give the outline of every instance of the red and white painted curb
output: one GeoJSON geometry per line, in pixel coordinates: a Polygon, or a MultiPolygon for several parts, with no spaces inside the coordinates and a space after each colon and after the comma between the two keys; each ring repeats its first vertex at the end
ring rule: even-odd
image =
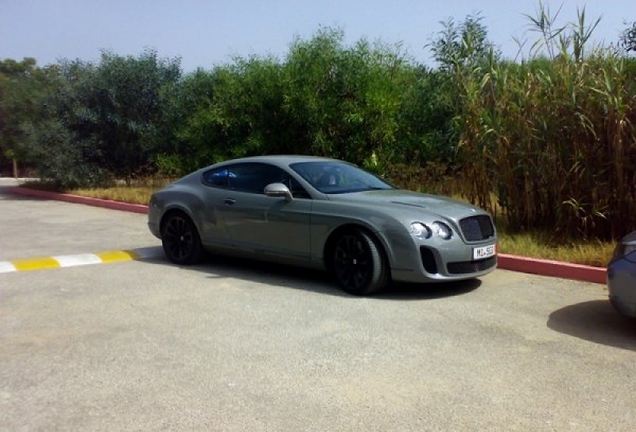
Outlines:
{"type": "MultiPolygon", "coordinates": [[[[498,268],[508,270],[539,275],[604,284],[606,283],[606,268],[582,265],[504,254],[498,254],[498,268]]],[[[79,196],[75,195],[37,190],[18,186],[9,188],[15,194],[45,199],[52,199],[61,201],[143,214],[147,214],[149,206],[79,196]]]]}

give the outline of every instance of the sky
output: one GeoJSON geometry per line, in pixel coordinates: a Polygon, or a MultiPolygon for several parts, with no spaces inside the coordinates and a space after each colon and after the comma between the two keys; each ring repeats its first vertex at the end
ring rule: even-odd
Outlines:
{"type": "MultiPolygon", "coordinates": [[[[529,31],[529,19],[523,15],[535,16],[539,8],[539,0],[391,0],[160,0],[0,0],[0,59],[34,57],[40,67],[64,59],[97,62],[103,50],[124,56],[136,56],[148,49],[155,50],[160,58],[180,58],[183,71],[187,73],[199,67],[210,69],[217,65],[232,63],[235,57],[272,55],[283,61],[294,38],[309,39],[322,27],[339,28],[345,33],[345,44],[352,44],[361,39],[399,45],[417,62],[434,66],[430,51],[425,47],[443,27],[440,23],[450,18],[461,23],[466,16],[479,14],[491,40],[507,58],[514,59],[520,50],[516,40],[528,40],[525,51],[538,35],[529,31]]],[[[602,18],[593,35],[594,43],[616,43],[627,22],[636,22],[636,0],[542,0],[553,13],[561,9],[556,23],[562,24],[577,21],[577,9],[585,8],[587,21],[590,25],[598,18],[602,18]]]]}

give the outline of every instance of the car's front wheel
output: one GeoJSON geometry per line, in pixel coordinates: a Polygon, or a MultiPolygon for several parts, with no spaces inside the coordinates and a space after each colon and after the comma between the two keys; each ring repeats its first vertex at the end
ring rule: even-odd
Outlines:
{"type": "Polygon", "coordinates": [[[196,264],[203,258],[204,252],[198,230],[190,218],[186,215],[180,212],[175,212],[168,215],[162,226],[161,236],[164,252],[169,260],[175,264],[184,265],[196,264]]]}
{"type": "Polygon", "coordinates": [[[336,280],[343,290],[354,295],[369,295],[382,289],[388,284],[389,278],[388,267],[380,246],[374,238],[361,230],[352,230],[342,234],[336,239],[333,251],[331,267],[336,280]]]}

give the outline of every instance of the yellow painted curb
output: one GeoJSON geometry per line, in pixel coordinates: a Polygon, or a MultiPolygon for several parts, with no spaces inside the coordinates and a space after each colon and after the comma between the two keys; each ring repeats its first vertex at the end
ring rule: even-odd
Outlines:
{"type": "Polygon", "coordinates": [[[17,272],[70,267],[84,265],[148,259],[156,258],[163,255],[161,248],[153,247],[128,250],[117,250],[107,251],[91,254],[86,253],[84,254],[57,256],[15,260],[7,261],[0,261],[0,273],[17,272]]]}
{"type": "Polygon", "coordinates": [[[138,259],[138,255],[131,251],[122,250],[120,251],[109,251],[101,252],[96,254],[101,260],[103,263],[107,263],[121,261],[133,260],[138,259]]]}
{"type": "Polygon", "coordinates": [[[59,262],[53,258],[49,257],[44,257],[42,258],[28,259],[16,260],[11,262],[15,267],[17,271],[26,271],[42,269],[58,268],[61,267],[59,262]]]}

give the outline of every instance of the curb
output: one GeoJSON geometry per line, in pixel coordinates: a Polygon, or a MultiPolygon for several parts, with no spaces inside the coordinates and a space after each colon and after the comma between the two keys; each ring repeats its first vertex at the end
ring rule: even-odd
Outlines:
{"type": "Polygon", "coordinates": [[[127,203],[117,201],[86,197],[76,195],[46,191],[45,191],[17,186],[9,188],[11,192],[18,195],[26,196],[44,199],[52,199],[66,202],[86,205],[109,209],[124,211],[142,214],[148,214],[148,206],[144,205],[127,203]]]}
{"type": "Polygon", "coordinates": [[[117,250],[71,255],[64,255],[7,261],[0,261],[0,273],[19,272],[58,268],[62,268],[96,264],[102,264],[133,260],[144,260],[157,258],[163,256],[163,251],[157,247],[147,247],[128,250],[117,250]]]}
{"type": "MultiPolygon", "coordinates": [[[[600,284],[606,284],[606,268],[582,265],[504,254],[498,254],[498,268],[506,270],[552,277],[589,282],[600,284]]],[[[75,195],[31,189],[18,186],[14,186],[9,189],[13,194],[45,199],[52,199],[67,202],[142,214],[148,214],[148,205],[132,204],[109,200],[85,197],[75,195]]]]}
{"type": "Polygon", "coordinates": [[[567,263],[556,261],[531,258],[519,256],[503,254],[498,254],[498,268],[513,271],[540,275],[595,283],[600,284],[606,284],[606,268],[567,263]]]}

